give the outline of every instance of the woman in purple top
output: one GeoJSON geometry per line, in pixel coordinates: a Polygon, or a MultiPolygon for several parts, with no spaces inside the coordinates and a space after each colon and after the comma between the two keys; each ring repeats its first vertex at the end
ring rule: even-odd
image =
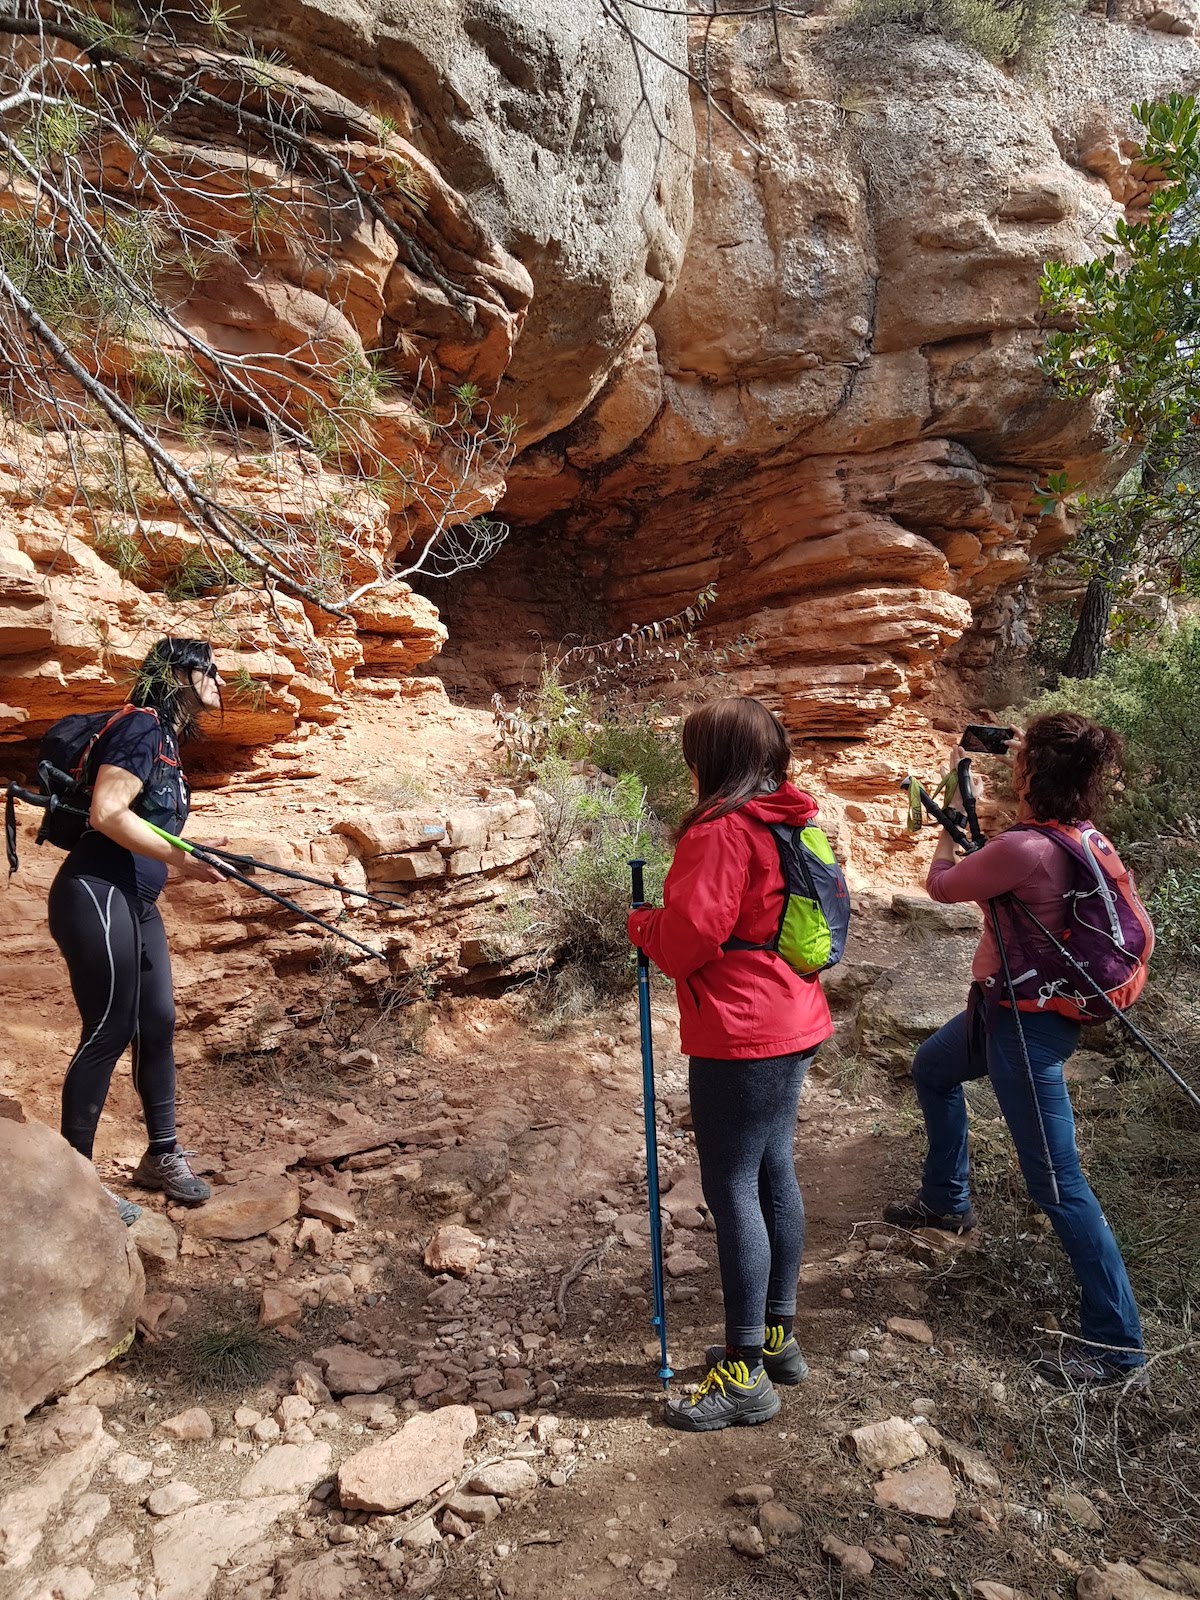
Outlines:
{"type": "MultiPolygon", "coordinates": [[[[1081,1168],[1064,1066],[1079,1042],[1080,1023],[1053,1012],[1020,1012],[994,1001],[1002,961],[988,920],[973,962],[971,1004],[919,1047],[911,1070],[930,1140],[921,1188],[913,1200],[885,1207],[885,1221],[908,1228],[930,1226],[959,1234],[973,1229],[977,1218],[970,1201],[967,1110],[962,1083],[988,1076],[1014,1141],[1031,1197],[1047,1214],[1081,1284],[1081,1342],[1041,1356],[1034,1370],[1058,1385],[1088,1385],[1125,1378],[1145,1361],[1139,1314],[1120,1249],[1081,1168]],[[1032,1075],[1032,1092],[1017,1030],[1023,1029],[1032,1075]]],[[[1092,816],[1120,753],[1120,739],[1110,731],[1071,713],[1036,718],[1016,747],[1013,778],[1018,820],[1077,825],[1092,816]]],[[[1073,881],[1069,856],[1050,838],[1031,830],[1002,833],[977,852],[956,862],[954,841],[944,832],[927,876],[927,889],[935,901],[981,903],[1009,893],[1021,898],[1053,934],[1062,934],[1068,917],[1064,895],[1073,881]]]]}

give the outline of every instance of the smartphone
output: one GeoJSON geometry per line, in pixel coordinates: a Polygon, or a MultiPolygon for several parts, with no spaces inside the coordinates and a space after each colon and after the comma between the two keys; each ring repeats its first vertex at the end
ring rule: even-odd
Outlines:
{"type": "Polygon", "coordinates": [[[1008,743],[1015,737],[1017,729],[1005,726],[968,724],[959,742],[964,751],[997,755],[1005,755],[1008,743]]]}

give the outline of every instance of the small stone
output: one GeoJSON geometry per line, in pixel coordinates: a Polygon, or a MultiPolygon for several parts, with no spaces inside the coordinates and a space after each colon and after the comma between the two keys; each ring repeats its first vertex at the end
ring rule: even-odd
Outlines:
{"type": "Polygon", "coordinates": [[[195,1407],[178,1414],[161,1423],[157,1431],[179,1441],[196,1442],[212,1439],[214,1432],[214,1424],[211,1415],[202,1407],[195,1407]]]}
{"type": "Polygon", "coordinates": [[[771,1486],[763,1484],[756,1484],[736,1487],[728,1497],[731,1504],[742,1506],[761,1506],[774,1498],[775,1491],[771,1486]]]}
{"type": "Polygon", "coordinates": [[[284,1324],[294,1322],[301,1315],[301,1308],[298,1302],[280,1289],[265,1286],[261,1293],[258,1324],[263,1329],[274,1329],[284,1324]]]}
{"type": "Polygon", "coordinates": [[[332,1249],[334,1235],[331,1229],[323,1222],[314,1218],[306,1218],[301,1222],[296,1239],[296,1248],[302,1253],[307,1252],[315,1256],[322,1257],[332,1249]]]}
{"type": "Polygon", "coordinates": [[[263,1420],[262,1413],[250,1407],[240,1405],[233,1414],[233,1421],[235,1426],[241,1429],[250,1429],[263,1420]]]}
{"type": "Polygon", "coordinates": [[[201,1497],[199,1491],[189,1484],[179,1481],[171,1481],[150,1493],[145,1505],[152,1516],[165,1517],[197,1503],[201,1497]]]}
{"type": "Polygon", "coordinates": [[[669,1586],[677,1571],[677,1563],[669,1558],[660,1558],[648,1561],[638,1570],[637,1577],[638,1581],[644,1588],[657,1592],[665,1592],[669,1586]]]}
{"type": "Polygon", "coordinates": [[[536,1487],[538,1480],[536,1470],[526,1462],[518,1459],[506,1459],[481,1469],[469,1480],[467,1488],[477,1494],[514,1498],[536,1487]]]}
{"type": "Polygon", "coordinates": [[[388,1513],[405,1509],[448,1480],[456,1480],[462,1470],[466,1441],[475,1434],[478,1423],[473,1408],[454,1404],[430,1413],[417,1413],[394,1433],[343,1461],[338,1469],[338,1487],[343,1508],[388,1513]]]}
{"type": "Polygon", "coordinates": [[[133,1538],[128,1532],[108,1536],[97,1543],[94,1553],[96,1561],[103,1566],[119,1570],[126,1570],[131,1567],[136,1555],[136,1546],[133,1538]]]}
{"type": "Polygon", "coordinates": [[[442,1512],[441,1532],[443,1537],[449,1537],[465,1540],[472,1538],[475,1531],[470,1524],[450,1510],[446,1510],[442,1512]]]}
{"type": "Polygon", "coordinates": [[[894,1417],[853,1430],[849,1436],[859,1462],[870,1471],[879,1472],[898,1467],[927,1453],[926,1443],[914,1426],[901,1418],[894,1417]]]}
{"type": "Polygon", "coordinates": [[[110,1457],[107,1464],[108,1470],[112,1477],[125,1486],[132,1487],[144,1481],[151,1475],[153,1465],[151,1461],[125,1452],[120,1452],[110,1457]]]}
{"type": "Polygon", "coordinates": [[[758,1521],[760,1529],[769,1538],[784,1538],[793,1536],[801,1532],[805,1525],[802,1517],[778,1500],[770,1500],[760,1507],[758,1521]]]}
{"type": "Polygon", "coordinates": [[[989,1580],[979,1580],[972,1583],[971,1588],[972,1600],[1021,1600],[1019,1592],[1011,1587],[1000,1582],[989,1580]]]}
{"type": "Polygon", "coordinates": [[[728,1537],[729,1544],[736,1552],[751,1559],[761,1558],[767,1553],[763,1534],[757,1526],[748,1526],[730,1530],[728,1537]]]}
{"type": "Polygon", "coordinates": [[[908,1341],[926,1346],[932,1346],[934,1342],[933,1332],[925,1321],[900,1317],[887,1318],[886,1327],[889,1332],[908,1341]]]}
{"type": "Polygon", "coordinates": [[[271,1443],[279,1438],[281,1431],[278,1423],[272,1418],[264,1418],[252,1426],[251,1430],[253,1438],[260,1443],[271,1443]]]}
{"type": "Polygon", "coordinates": [[[1103,1520],[1092,1501],[1078,1491],[1072,1490],[1051,1492],[1047,1497],[1047,1502],[1052,1508],[1062,1511],[1078,1526],[1089,1532],[1101,1532],[1104,1526],[1103,1520]]]}
{"type": "Polygon", "coordinates": [[[428,1549],[442,1542],[442,1537],[435,1524],[432,1517],[426,1517],[402,1535],[401,1542],[406,1548],[416,1550],[428,1549]]]}
{"type": "Polygon", "coordinates": [[[866,1548],[873,1557],[898,1570],[906,1567],[906,1556],[896,1543],[886,1538],[878,1538],[867,1541],[866,1548]]]}
{"type": "Polygon", "coordinates": [[[992,1495],[999,1494],[1002,1486],[1000,1476],[996,1468],[979,1452],[954,1440],[941,1437],[930,1427],[926,1432],[926,1436],[957,1475],[992,1495]]]}
{"type": "Polygon", "coordinates": [[[875,1486],[874,1497],[880,1507],[936,1523],[949,1523],[958,1504],[953,1482],[948,1470],[940,1462],[924,1461],[907,1471],[886,1476],[875,1486]]]}
{"type": "Polygon", "coordinates": [[[694,1251],[683,1249],[673,1250],[667,1257],[665,1264],[668,1275],[672,1278],[684,1277],[707,1270],[707,1262],[694,1251]]]}
{"type": "Polygon", "coordinates": [[[129,1229],[129,1234],[147,1271],[152,1272],[173,1264],[179,1257],[179,1241],[177,1233],[168,1219],[160,1213],[144,1205],[141,1214],[129,1229]]]}
{"type": "Polygon", "coordinates": [[[326,1442],[304,1444],[282,1443],[269,1449],[243,1478],[238,1488],[244,1500],[271,1495],[284,1495],[309,1489],[328,1474],[333,1448],[326,1442]]]}
{"type": "Polygon", "coordinates": [[[307,1422],[314,1415],[315,1407],[307,1398],[293,1394],[283,1397],[274,1413],[275,1420],[285,1430],[299,1424],[307,1422]]]}
{"type": "Polygon", "coordinates": [[[482,1525],[487,1525],[500,1515],[500,1506],[498,1501],[493,1495],[474,1493],[461,1489],[453,1495],[447,1503],[448,1509],[468,1523],[482,1525]]]}
{"type": "Polygon", "coordinates": [[[847,1358],[852,1364],[859,1365],[867,1365],[870,1361],[870,1352],[864,1348],[859,1347],[849,1351],[847,1358]]]}
{"type": "Polygon", "coordinates": [[[822,1552],[840,1565],[845,1580],[849,1583],[865,1583],[873,1572],[875,1563],[868,1551],[863,1546],[849,1545],[833,1535],[825,1535],[822,1540],[822,1552]]]}
{"type": "Polygon", "coordinates": [[[357,1225],[357,1216],[345,1192],[328,1184],[317,1184],[303,1192],[300,1203],[300,1214],[306,1218],[315,1218],[336,1232],[354,1229],[357,1225]]]}
{"type": "Polygon", "coordinates": [[[242,1241],[264,1234],[296,1215],[301,1200],[298,1185],[286,1176],[252,1178],[247,1181],[218,1188],[209,1202],[188,1215],[187,1232],[192,1238],[242,1241]]]}
{"type": "Polygon", "coordinates": [[[444,1225],[437,1230],[426,1247],[423,1258],[425,1266],[436,1273],[447,1272],[458,1278],[468,1277],[482,1258],[485,1242],[467,1229],[456,1225],[444,1225]]]}

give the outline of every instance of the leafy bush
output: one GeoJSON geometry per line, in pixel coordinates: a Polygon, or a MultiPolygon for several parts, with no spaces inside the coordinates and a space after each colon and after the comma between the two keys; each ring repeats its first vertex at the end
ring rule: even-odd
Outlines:
{"type": "Polygon", "coordinates": [[[665,831],[648,813],[644,786],[631,774],[611,783],[577,777],[561,759],[549,758],[539,771],[534,796],[543,817],[545,847],[536,871],[537,899],[528,931],[547,954],[555,953],[564,967],[587,973],[591,988],[604,997],[620,991],[628,985],[632,955],[625,931],[631,886],[629,861],[638,857],[647,861],[647,896],[657,899],[669,860],[665,831]]]}
{"type": "Polygon", "coordinates": [[[1020,60],[1024,65],[1039,62],[1061,22],[1076,6],[1069,0],[860,0],[852,14],[852,20],[868,28],[893,23],[916,25],[979,53],[999,66],[1020,60]]]}
{"type": "Polygon", "coordinates": [[[1088,680],[1064,680],[1054,692],[1041,698],[1031,709],[1036,712],[1067,709],[1078,711],[1118,730],[1127,742],[1122,784],[1103,820],[1120,844],[1147,844],[1186,819],[1200,816],[1200,721],[1195,712],[1200,700],[1200,624],[1189,622],[1162,642],[1111,653],[1098,677],[1088,680]]]}
{"type": "Polygon", "coordinates": [[[603,721],[589,734],[587,756],[595,765],[614,777],[631,775],[639,781],[645,791],[646,805],[655,818],[673,830],[693,803],[691,774],[683,757],[678,722],[664,723],[654,717],[652,710],[636,721],[603,721]]]}

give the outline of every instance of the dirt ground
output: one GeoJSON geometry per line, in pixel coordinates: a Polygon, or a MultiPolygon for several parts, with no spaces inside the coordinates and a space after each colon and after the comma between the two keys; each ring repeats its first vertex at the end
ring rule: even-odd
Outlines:
{"type": "MultiPolygon", "coordinates": [[[[184,1252],[150,1275],[152,1333],[72,1398],[98,1404],[122,1455],[149,1463],[150,1478],[122,1486],[101,1468],[92,1487],[110,1502],[100,1526],[79,1539],[78,1501],[63,1503],[12,1595],[130,1600],[211,1593],[219,1600],[339,1600],[342,1594],[537,1597],[669,1593],[680,1597],[837,1596],[860,1584],[875,1594],[1006,1600],[1007,1594],[1074,1595],[1078,1571],[1141,1558],[1185,1593],[1192,1489],[1166,1507],[1171,1440],[1196,1429],[1196,1400],[1170,1381],[1150,1399],[1060,1397],[1029,1376],[1028,1349],[994,1313],[1010,1290],[985,1250],[957,1251],[880,1226],[883,1202],[913,1189],[921,1145],[909,1092],[829,1049],[804,1088],[795,1152],[810,1221],[796,1329],[813,1371],[770,1424],[702,1436],[665,1427],[650,1303],[639,1051],[631,1005],[555,1039],[539,1038],[514,1002],[473,999],[441,1010],[414,1056],[380,1036],[369,1041],[374,1058],[351,1063],[319,1053],[230,1060],[182,1085],[181,1127],[214,1180],[297,1167],[305,1146],[356,1117],[409,1130],[386,1148],[323,1169],[356,1215],[319,1259],[298,1245],[296,1221],[241,1243],[194,1241],[179,1210],[184,1252]],[[399,1361],[405,1374],[388,1386],[394,1415],[364,1423],[342,1403],[325,1407],[332,1464],[266,1535],[244,1544],[207,1586],[163,1587],[155,1550],[164,1526],[143,1503],[164,1482],[190,1485],[200,1502],[236,1502],[244,1472],[273,1447],[234,1418],[240,1406],[266,1419],[292,1391],[297,1362],[340,1342],[399,1361]],[[523,1453],[539,1480],[485,1525],[440,1516],[441,1538],[421,1551],[400,1542],[435,1497],[391,1517],[338,1511],[335,1466],[410,1414],[453,1400],[479,1402],[469,1461],[523,1453]],[[922,1432],[925,1463],[950,1462],[955,1503],[949,1520],[882,1508],[848,1434],[884,1418],[902,1418],[922,1432]],[[213,1331],[253,1326],[264,1287],[291,1292],[303,1308],[288,1327],[257,1340],[262,1375],[224,1382],[206,1361],[213,1331]],[[467,1225],[485,1245],[480,1265],[458,1285],[421,1264],[426,1241],[445,1222],[467,1225]],[[162,1421],[199,1404],[214,1420],[212,1439],[171,1443],[162,1421]],[[784,1534],[758,1531],[763,1511],[730,1498],[748,1488],[792,1515],[784,1534]],[[867,1576],[821,1547],[829,1538],[878,1552],[867,1576]],[[476,1379],[494,1365],[514,1400],[493,1409],[476,1379]],[[93,1580],[61,1588],[64,1559],[93,1580]],[[927,1326],[891,1332],[894,1317],[927,1326]]],[[[673,1393],[699,1378],[702,1349],[722,1335],[714,1234],[692,1205],[667,1232],[667,1257],[685,1250],[703,1261],[667,1281],[673,1393]]],[[[671,1006],[662,996],[655,1022],[662,1190],[698,1178],[671,1006]]],[[[139,1136],[125,1090],[104,1122],[102,1178],[125,1191],[139,1136]]],[[[0,1506],[25,1469],[13,1459],[0,1464],[0,1506]]],[[[1027,1221],[1008,1248],[1040,1250],[1041,1230],[1027,1221]]],[[[1070,1316],[1047,1295],[1024,1323],[1070,1316]]],[[[994,1143],[984,1109],[976,1137],[994,1143]]]]}

